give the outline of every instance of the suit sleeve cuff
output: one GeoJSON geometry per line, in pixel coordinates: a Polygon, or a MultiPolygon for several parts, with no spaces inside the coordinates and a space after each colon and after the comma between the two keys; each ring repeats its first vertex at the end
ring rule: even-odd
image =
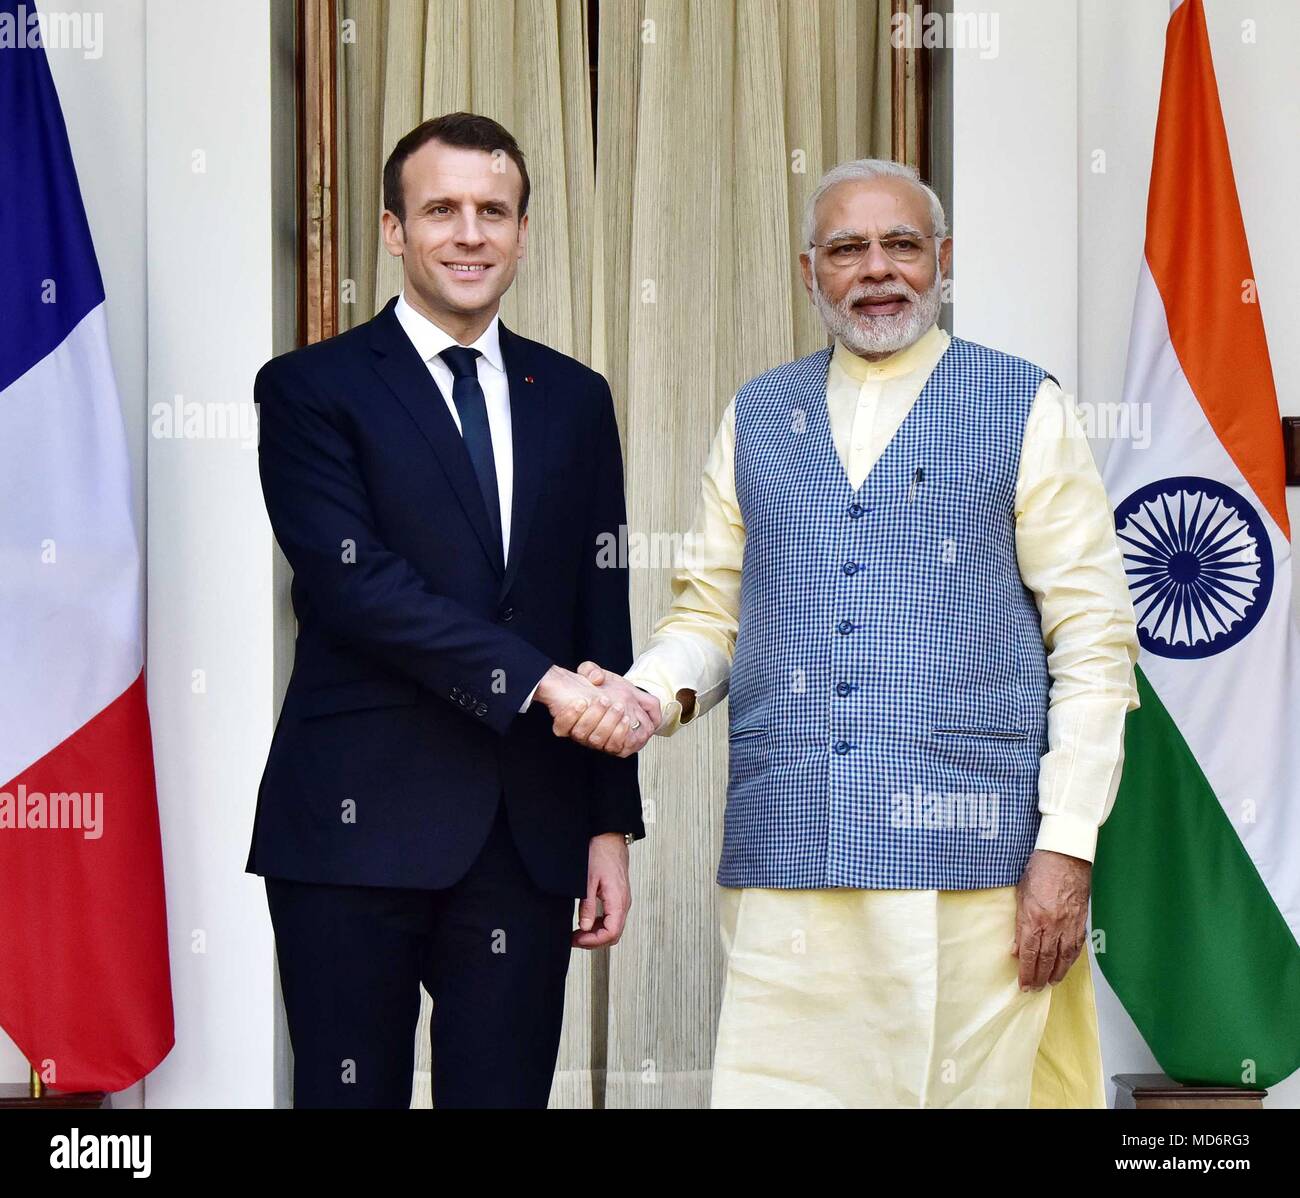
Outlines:
{"type": "Polygon", "coordinates": [[[626,759],[632,763],[632,789],[616,794],[610,793],[599,795],[593,808],[589,824],[591,836],[609,833],[632,834],[635,839],[643,839],[646,835],[640,795],[635,785],[635,757],[626,759]]]}
{"type": "Polygon", "coordinates": [[[503,668],[509,681],[503,694],[495,698],[494,702],[483,701],[482,705],[488,708],[485,716],[487,724],[499,735],[504,735],[522,712],[526,709],[542,679],[553,664],[548,656],[525,644],[518,660],[507,664],[503,668]],[[523,679],[517,687],[512,683],[515,678],[523,679]],[[526,683],[528,678],[534,679],[531,684],[526,683]],[[529,689],[524,691],[525,684],[529,689]]]}

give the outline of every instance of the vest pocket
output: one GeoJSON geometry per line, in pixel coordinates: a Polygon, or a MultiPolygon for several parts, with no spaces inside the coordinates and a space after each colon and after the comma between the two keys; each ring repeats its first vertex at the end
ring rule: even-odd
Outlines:
{"type": "Polygon", "coordinates": [[[1022,730],[1002,728],[942,726],[933,728],[932,733],[937,736],[957,736],[1004,740],[1023,741],[1028,739],[1028,734],[1022,730]]]}
{"type": "Polygon", "coordinates": [[[743,791],[745,784],[755,780],[767,772],[770,764],[770,740],[767,727],[755,727],[740,728],[729,736],[729,760],[728,764],[729,798],[734,799],[738,797],[738,791],[743,791]]]}

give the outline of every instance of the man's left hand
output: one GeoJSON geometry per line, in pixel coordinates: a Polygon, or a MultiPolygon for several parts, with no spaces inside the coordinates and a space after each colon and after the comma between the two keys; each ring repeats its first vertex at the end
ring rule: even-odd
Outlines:
{"type": "Polygon", "coordinates": [[[1061,981],[1082,950],[1085,939],[1092,866],[1089,861],[1046,850],[1036,850],[1031,855],[1017,887],[1016,927],[1011,953],[1019,959],[1019,983],[1022,989],[1041,990],[1043,986],[1061,981]]]}
{"type": "Polygon", "coordinates": [[[578,929],[573,932],[571,943],[575,947],[590,949],[609,947],[619,941],[632,903],[628,870],[628,847],[623,833],[604,833],[590,839],[587,896],[578,905],[578,929]],[[598,902],[603,908],[603,913],[599,913],[598,902]]]}

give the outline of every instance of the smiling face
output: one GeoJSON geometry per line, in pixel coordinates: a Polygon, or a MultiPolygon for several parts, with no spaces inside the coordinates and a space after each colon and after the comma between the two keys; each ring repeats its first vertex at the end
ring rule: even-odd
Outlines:
{"type": "Polygon", "coordinates": [[[528,216],[518,216],[523,176],[508,155],[454,147],[432,139],[409,156],[401,167],[405,221],[386,209],[381,220],[387,252],[402,258],[407,301],[463,343],[476,339],[497,312],[500,299],[512,283],[525,252],[528,216]]]}
{"type": "Polygon", "coordinates": [[[905,348],[920,338],[939,317],[942,278],[947,275],[951,258],[951,239],[944,239],[937,255],[932,218],[926,194],[907,179],[887,176],[875,178],[846,180],[830,188],[820,199],[815,210],[814,241],[821,244],[845,238],[865,239],[909,235],[919,238],[922,250],[913,262],[896,262],[875,240],[858,262],[846,267],[837,265],[823,247],[799,256],[804,282],[829,331],[856,354],[868,359],[878,359],[905,348]]]}

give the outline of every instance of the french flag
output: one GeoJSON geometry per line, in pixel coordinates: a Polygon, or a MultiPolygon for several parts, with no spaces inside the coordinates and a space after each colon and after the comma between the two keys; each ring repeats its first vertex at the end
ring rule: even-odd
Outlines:
{"type": "MultiPolygon", "coordinates": [[[[132,520],[129,458],[107,338],[104,292],[57,95],[42,46],[0,48],[0,375],[0,1025],[52,1089],[117,1091],[140,1080],[167,1055],[174,1038],[160,833],[143,667],[142,565],[132,520]]],[[[0,23],[19,19],[18,7],[15,0],[0,0],[0,23]]]]}

